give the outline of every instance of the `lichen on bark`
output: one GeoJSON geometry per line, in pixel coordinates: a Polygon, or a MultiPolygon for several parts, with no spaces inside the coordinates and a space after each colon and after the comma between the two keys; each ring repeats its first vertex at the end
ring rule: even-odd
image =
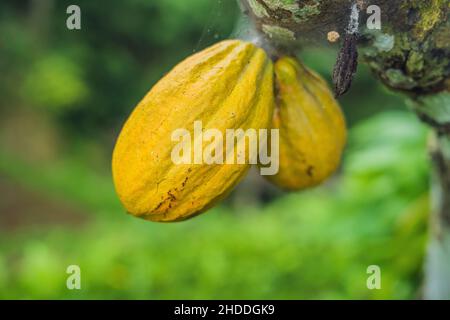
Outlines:
{"type": "Polygon", "coordinates": [[[410,95],[418,95],[432,93],[447,89],[450,75],[450,37],[449,6],[447,1],[433,0],[426,5],[420,1],[405,1],[396,12],[396,18],[391,23],[385,22],[383,33],[394,36],[394,44],[391,50],[383,51],[377,49],[376,42],[381,33],[366,33],[364,58],[376,75],[391,89],[402,91],[410,95]]]}
{"type": "Polygon", "coordinates": [[[257,29],[259,29],[263,35],[268,35],[273,43],[280,43],[284,45],[286,41],[285,34],[288,33],[293,35],[293,39],[297,40],[302,39],[306,34],[312,36],[313,34],[324,33],[322,26],[326,25],[337,30],[342,30],[345,22],[334,19],[321,20],[319,16],[324,16],[324,12],[331,12],[335,11],[339,8],[346,7],[348,0],[331,1],[319,0],[241,0],[242,5],[245,7],[248,14],[252,19],[257,29]],[[270,28],[282,29],[286,31],[279,37],[270,32],[270,28]]]}
{"type": "MultiPolygon", "coordinates": [[[[373,4],[380,7],[382,14],[382,30],[367,30],[364,23],[361,23],[360,47],[364,50],[362,56],[379,78],[390,88],[410,94],[432,93],[450,87],[448,81],[450,74],[450,37],[449,4],[448,0],[432,0],[428,1],[416,0],[395,1],[385,0],[370,1],[366,0],[357,0],[362,9],[361,21],[367,20],[368,15],[364,9],[373,4]]],[[[348,25],[350,10],[353,0],[336,0],[332,1],[316,0],[240,0],[255,26],[260,32],[274,46],[295,48],[309,41],[325,43],[327,34],[331,31],[336,31],[341,34],[345,33],[348,25]]]]}

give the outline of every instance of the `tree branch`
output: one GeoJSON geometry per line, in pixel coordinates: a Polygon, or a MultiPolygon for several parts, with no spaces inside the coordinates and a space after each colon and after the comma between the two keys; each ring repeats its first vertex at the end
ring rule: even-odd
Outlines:
{"type": "MultiPolygon", "coordinates": [[[[449,4],[447,0],[431,0],[427,1],[415,0],[394,1],[390,0],[358,0],[361,10],[360,46],[363,50],[363,59],[385,85],[392,89],[401,91],[410,95],[419,95],[450,89],[449,78],[450,74],[450,37],[449,4]],[[369,17],[365,9],[372,4],[379,6],[382,14],[382,30],[367,30],[364,23],[369,17]]],[[[310,42],[325,42],[330,31],[336,31],[341,34],[345,34],[349,21],[351,5],[355,0],[299,0],[295,2],[287,0],[241,0],[242,5],[257,29],[267,42],[283,51],[287,48],[291,50],[310,42]]]]}

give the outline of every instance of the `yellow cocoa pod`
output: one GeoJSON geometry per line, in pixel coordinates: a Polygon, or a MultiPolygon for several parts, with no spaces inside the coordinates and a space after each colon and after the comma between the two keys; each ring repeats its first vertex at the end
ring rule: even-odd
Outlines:
{"type": "MultiPolygon", "coordinates": [[[[194,153],[196,147],[204,151],[213,142],[195,136],[194,124],[201,120],[203,131],[210,129],[225,136],[226,129],[253,129],[257,130],[270,127],[274,109],[273,80],[273,65],[263,50],[250,43],[236,40],[227,40],[219,43],[186,59],[178,65],[154,86],[134,110],[122,129],[114,150],[112,164],[113,175],[116,191],[126,210],[131,214],[148,220],[166,222],[185,220],[207,210],[228,194],[247,172],[250,165],[247,161],[241,164],[216,164],[205,164],[200,153],[200,160],[194,153]],[[192,152],[187,155],[192,161],[180,163],[173,162],[173,153],[180,145],[180,141],[173,141],[173,134],[181,129],[192,137],[192,152]]],[[[230,148],[236,153],[238,143],[230,148]]],[[[215,139],[214,143],[221,144],[220,139],[215,139]]],[[[246,143],[246,152],[251,152],[246,143]]],[[[226,156],[224,147],[222,157],[226,156]]]]}
{"type": "Polygon", "coordinates": [[[317,185],[333,174],[339,165],[346,142],[347,134],[345,120],[339,105],[325,81],[318,75],[300,63],[297,59],[289,57],[282,57],[276,62],[275,67],[277,99],[277,105],[274,113],[273,128],[279,128],[279,171],[277,175],[266,177],[273,183],[285,189],[292,190],[298,190],[317,185]]]}

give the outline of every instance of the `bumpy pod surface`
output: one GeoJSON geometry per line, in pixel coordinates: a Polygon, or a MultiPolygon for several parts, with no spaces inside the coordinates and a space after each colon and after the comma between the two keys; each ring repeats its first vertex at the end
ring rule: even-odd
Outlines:
{"type": "MultiPolygon", "coordinates": [[[[234,40],[221,42],[184,60],[155,85],[134,110],[122,129],[114,150],[112,165],[115,188],[122,203],[129,213],[148,220],[166,222],[184,220],[207,210],[228,194],[247,172],[251,164],[175,164],[171,156],[175,146],[179,143],[170,139],[175,129],[185,129],[194,137],[194,122],[201,121],[203,129],[217,129],[225,136],[226,129],[253,129],[257,130],[270,127],[272,119],[274,103],[273,88],[273,66],[264,51],[250,43],[234,40]]],[[[197,141],[192,144],[210,145],[211,142],[197,141]]],[[[250,152],[247,144],[245,152],[250,152]]]]}
{"type": "Polygon", "coordinates": [[[290,190],[298,190],[318,185],[335,172],[340,163],[341,157],[346,143],[347,135],[345,120],[338,102],[334,99],[333,94],[324,80],[318,75],[304,66],[296,59],[289,57],[283,57],[278,60],[275,65],[277,96],[277,106],[274,113],[273,127],[279,129],[280,140],[279,147],[280,156],[279,163],[279,171],[277,175],[266,177],[271,181],[282,188],[290,190]]]}

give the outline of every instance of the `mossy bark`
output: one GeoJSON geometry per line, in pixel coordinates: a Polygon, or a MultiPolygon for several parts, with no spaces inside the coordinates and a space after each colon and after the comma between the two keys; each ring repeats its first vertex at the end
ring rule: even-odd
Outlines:
{"type": "Polygon", "coordinates": [[[356,2],[361,10],[359,46],[362,60],[368,64],[376,77],[390,89],[404,93],[411,107],[421,120],[433,128],[434,137],[430,143],[430,156],[433,166],[432,196],[431,235],[426,270],[425,298],[442,299],[450,299],[450,22],[449,18],[450,4],[447,0],[406,0],[402,1],[382,0],[373,1],[369,0],[240,0],[244,12],[248,15],[265,42],[276,52],[293,51],[309,42],[326,42],[326,34],[332,30],[344,35],[348,24],[351,5],[356,2]],[[369,16],[365,9],[372,4],[381,7],[382,30],[366,30],[366,22],[369,16]]]}

